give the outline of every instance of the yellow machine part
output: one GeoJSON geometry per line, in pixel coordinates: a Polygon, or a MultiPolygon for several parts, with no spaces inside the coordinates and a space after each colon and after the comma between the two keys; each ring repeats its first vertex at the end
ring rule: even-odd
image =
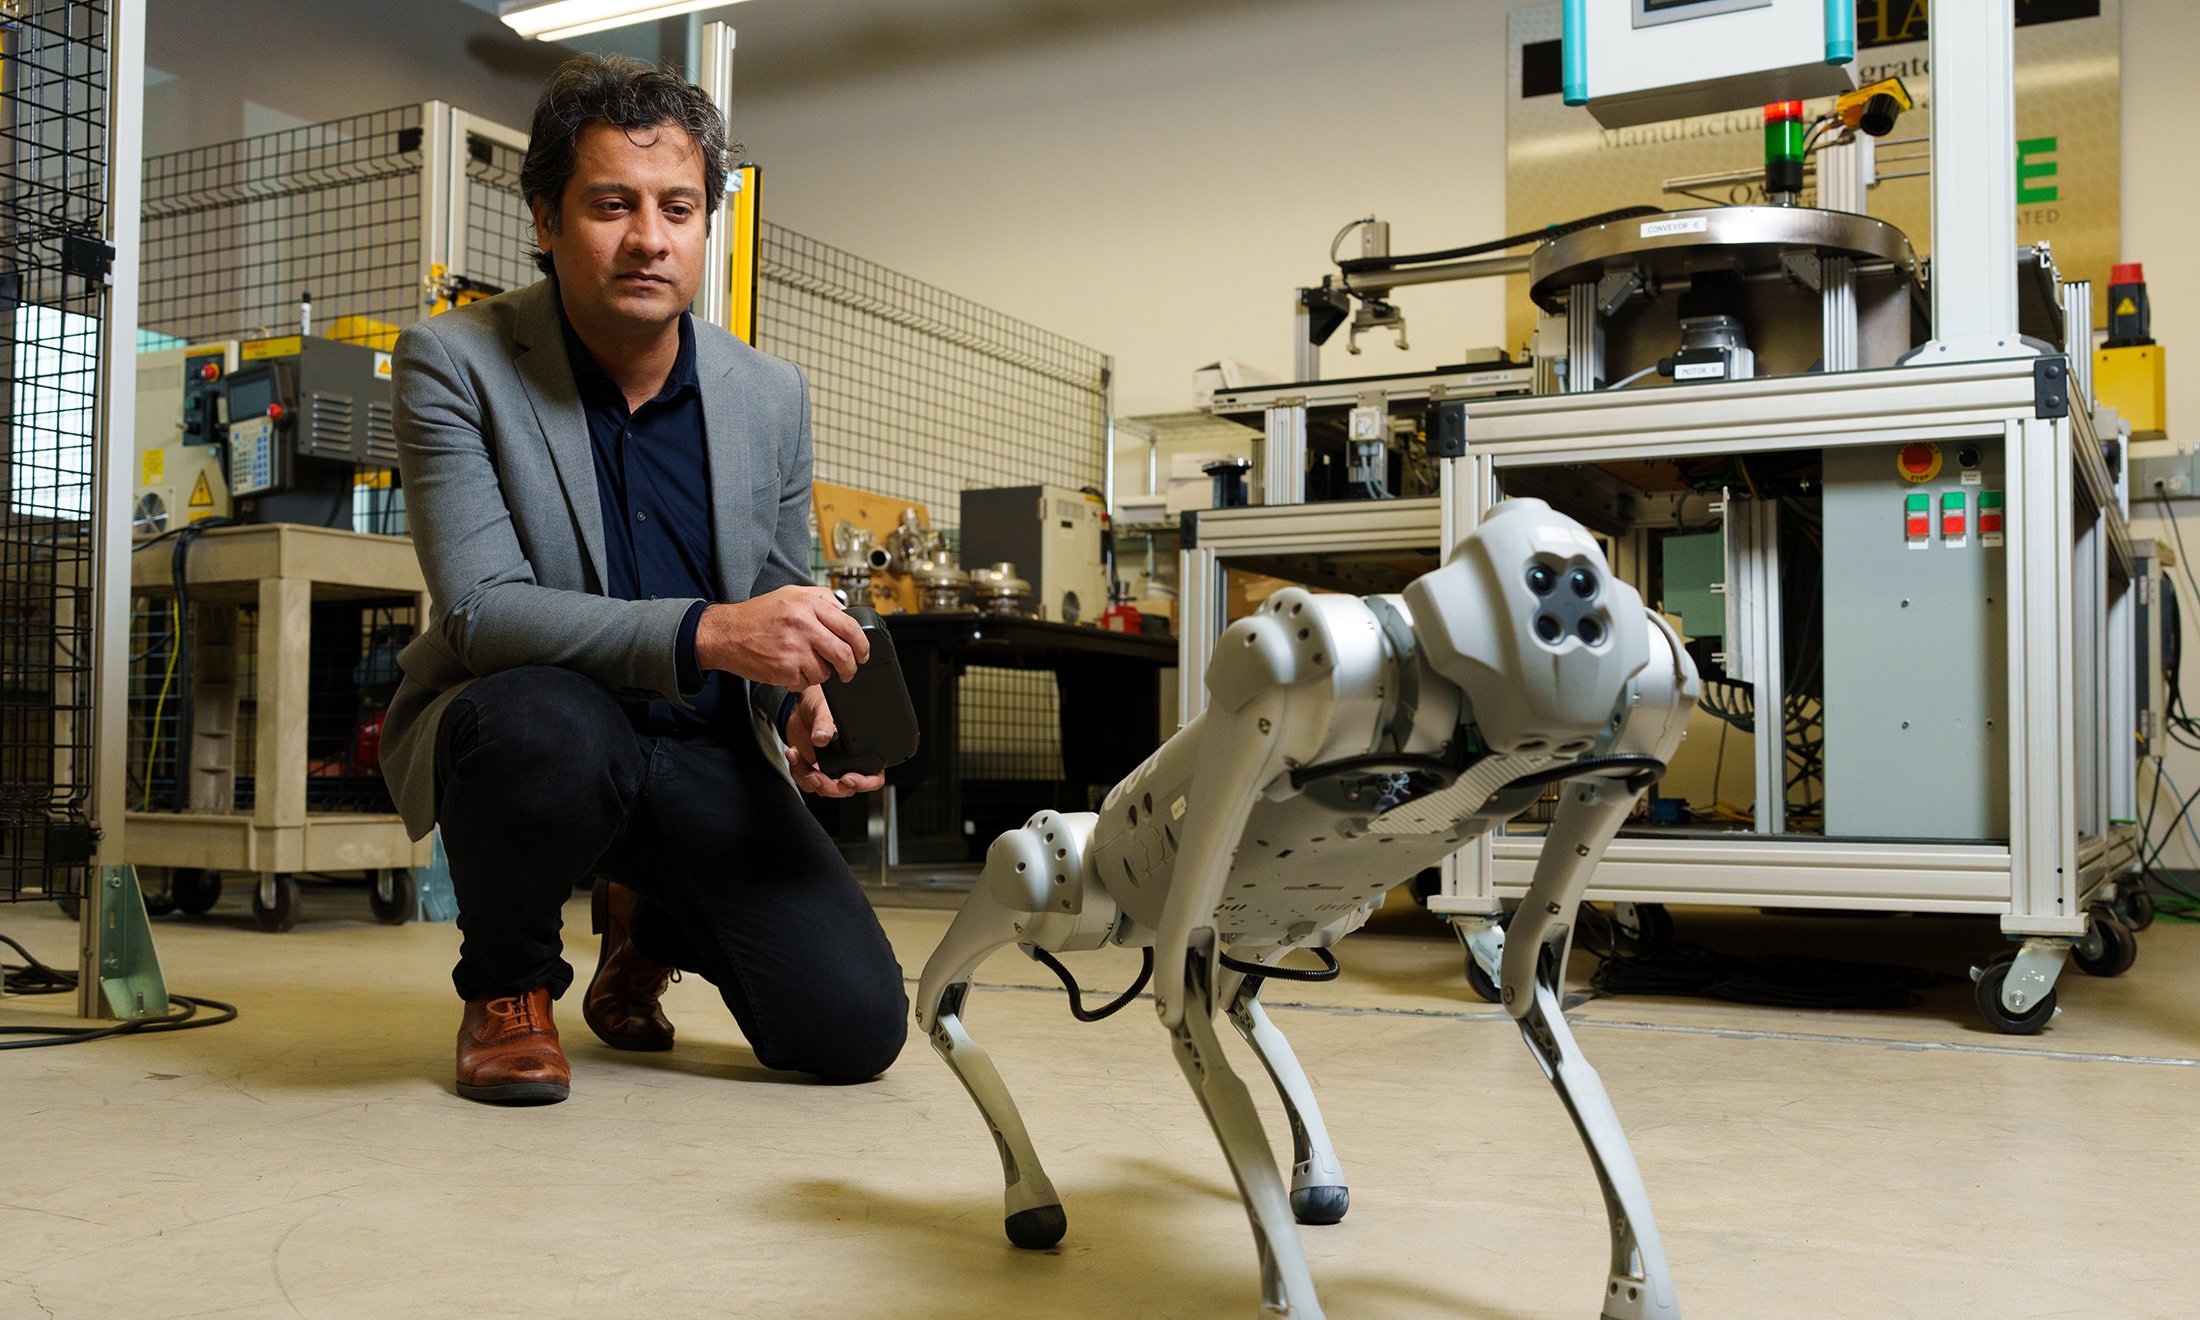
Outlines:
{"type": "Polygon", "coordinates": [[[1852,129],[1858,127],[1867,103],[1876,95],[1884,93],[1894,98],[1901,111],[1907,112],[1914,108],[1912,99],[1900,78],[1887,78],[1857,89],[1837,98],[1834,115],[1852,129]]]}
{"type": "Polygon", "coordinates": [[[745,343],[756,345],[757,286],[760,213],[760,166],[746,162],[736,167],[730,185],[724,220],[728,227],[728,329],[745,343]]]}
{"type": "Polygon", "coordinates": [[[365,346],[382,351],[393,351],[400,331],[397,326],[368,317],[356,315],[348,315],[336,319],[328,329],[326,337],[335,341],[365,346]]]}
{"type": "Polygon", "coordinates": [[[2102,403],[2114,409],[2130,426],[2135,437],[2161,436],[2167,433],[2166,392],[2166,350],[2162,344],[2124,346],[2095,349],[2094,395],[2102,403]]]}

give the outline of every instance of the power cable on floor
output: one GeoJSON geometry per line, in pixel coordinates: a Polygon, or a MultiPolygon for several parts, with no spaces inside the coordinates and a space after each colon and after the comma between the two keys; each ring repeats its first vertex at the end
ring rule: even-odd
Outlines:
{"type": "MultiPolygon", "coordinates": [[[[0,1050],[14,1050],[77,1043],[124,1035],[145,1034],[216,1026],[238,1018],[236,1006],[215,1000],[170,993],[170,1011],[166,1016],[92,1027],[29,1025],[0,1026],[0,1035],[28,1037],[20,1040],[0,1040],[0,1050]],[[212,1010],[216,1016],[198,1017],[200,1009],[212,1010]]],[[[76,992],[79,974],[46,965],[15,940],[0,933],[0,941],[23,958],[24,964],[0,964],[0,973],[8,994],[27,996],[76,992]]]]}

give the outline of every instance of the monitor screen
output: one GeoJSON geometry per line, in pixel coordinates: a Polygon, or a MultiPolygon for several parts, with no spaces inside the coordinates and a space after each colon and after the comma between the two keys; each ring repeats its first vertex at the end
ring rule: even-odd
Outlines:
{"type": "Polygon", "coordinates": [[[231,378],[228,391],[228,416],[232,422],[266,414],[276,397],[274,373],[271,369],[258,372],[241,373],[231,378]]]}

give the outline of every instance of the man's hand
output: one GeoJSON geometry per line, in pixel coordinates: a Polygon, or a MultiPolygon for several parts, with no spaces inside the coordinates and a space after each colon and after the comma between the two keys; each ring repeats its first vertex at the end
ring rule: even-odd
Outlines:
{"type": "Polygon", "coordinates": [[[801,692],[795,710],[789,715],[787,731],[789,765],[795,785],[802,790],[822,797],[843,798],[880,789],[885,783],[883,774],[848,774],[837,778],[825,773],[817,764],[817,752],[831,743],[838,732],[821,688],[813,686],[801,692]]]}
{"type": "Polygon", "coordinates": [[[825,588],[790,585],[744,602],[708,605],[700,619],[696,639],[696,661],[703,670],[720,670],[754,681],[794,691],[810,688],[835,674],[845,682],[853,679],[857,667],[868,658],[870,647],[861,627],[825,588]]]}

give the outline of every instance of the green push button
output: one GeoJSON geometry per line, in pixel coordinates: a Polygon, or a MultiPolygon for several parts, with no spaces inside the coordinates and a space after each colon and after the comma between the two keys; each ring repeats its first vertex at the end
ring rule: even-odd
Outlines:
{"type": "Polygon", "coordinates": [[[2003,492],[1990,490],[1981,492],[1980,499],[1980,508],[1985,509],[1998,509],[2003,507],[2003,492]]]}
{"type": "Polygon", "coordinates": [[[1966,505],[1966,496],[1960,492],[1945,492],[1942,497],[1942,509],[1944,513],[1952,513],[1965,511],[1966,505]]]}
{"type": "Polygon", "coordinates": [[[1930,513],[1930,495],[1924,492],[1916,492],[1906,496],[1906,511],[1912,514],[1922,515],[1930,513]]]}

